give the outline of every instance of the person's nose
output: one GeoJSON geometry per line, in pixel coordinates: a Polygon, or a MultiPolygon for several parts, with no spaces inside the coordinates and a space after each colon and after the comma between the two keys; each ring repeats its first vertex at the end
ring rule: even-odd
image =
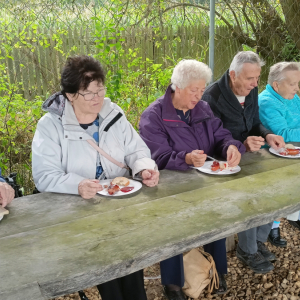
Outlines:
{"type": "Polygon", "coordinates": [[[199,100],[202,98],[203,92],[201,91],[197,91],[196,96],[198,101],[199,100]]]}
{"type": "Polygon", "coordinates": [[[258,80],[256,79],[255,78],[252,82],[252,87],[254,88],[258,86],[258,80]]]}

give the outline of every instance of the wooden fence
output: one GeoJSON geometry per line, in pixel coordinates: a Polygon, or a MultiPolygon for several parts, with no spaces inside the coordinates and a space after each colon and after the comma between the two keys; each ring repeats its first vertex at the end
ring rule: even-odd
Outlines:
{"type": "MultiPolygon", "coordinates": [[[[207,26],[200,25],[194,26],[180,26],[175,30],[171,27],[166,27],[158,33],[151,28],[130,28],[123,32],[122,36],[125,40],[122,45],[125,53],[129,53],[129,49],[137,49],[137,55],[144,59],[148,58],[155,63],[161,64],[165,67],[174,65],[178,59],[185,58],[193,58],[201,60],[206,63],[208,63],[209,30],[207,26]]],[[[19,48],[13,47],[9,54],[14,58],[7,58],[1,60],[5,62],[7,67],[10,83],[23,82],[19,90],[23,92],[26,99],[31,99],[38,94],[44,97],[60,89],[59,88],[59,81],[61,69],[64,63],[66,58],[61,52],[56,49],[56,43],[52,38],[56,30],[49,31],[45,29],[41,32],[37,31],[37,35],[42,32],[46,38],[43,45],[40,44],[41,40],[31,41],[33,48],[29,48],[25,46],[19,48]],[[45,43],[50,45],[45,48],[45,43]]],[[[238,50],[242,49],[240,44],[231,37],[231,32],[225,27],[216,28],[215,53],[215,78],[220,77],[224,71],[228,68],[232,58],[238,50]]],[[[93,36],[89,30],[69,28],[67,35],[61,35],[62,43],[61,49],[64,54],[96,54],[100,51],[96,46],[95,40],[98,39],[93,36]]],[[[3,55],[5,52],[2,45],[8,43],[0,36],[0,47],[3,55]]],[[[127,63],[124,58],[118,63],[126,67],[127,63]]],[[[10,43],[12,47],[18,41],[16,40],[10,43]]],[[[31,33],[32,39],[35,35],[31,33]]]]}

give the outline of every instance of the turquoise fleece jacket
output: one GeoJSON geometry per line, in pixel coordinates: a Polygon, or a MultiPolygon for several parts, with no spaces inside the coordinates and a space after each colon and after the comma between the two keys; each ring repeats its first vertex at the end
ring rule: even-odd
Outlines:
{"type": "Polygon", "coordinates": [[[268,83],[266,88],[263,92],[259,94],[258,98],[259,110],[259,116],[262,123],[266,128],[283,137],[285,142],[300,142],[300,98],[296,95],[292,100],[285,99],[276,92],[273,89],[268,83]]]}

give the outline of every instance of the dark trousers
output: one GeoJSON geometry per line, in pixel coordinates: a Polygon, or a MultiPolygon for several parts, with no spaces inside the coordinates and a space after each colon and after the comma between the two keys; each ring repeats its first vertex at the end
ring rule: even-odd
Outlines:
{"type": "MultiPolygon", "coordinates": [[[[183,254],[178,255],[170,258],[161,262],[160,263],[161,275],[161,279],[162,285],[174,284],[178,286],[183,287],[184,283],[184,275],[183,258],[183,254]]],[[[226,243],[225,245],[226,238],[219,240],[203,246],[205,251],[211,254],[216,264],[216,268],[219,273],[223,274],[227,274],[227,266],[226,247],[226,243]]]]}
{"type": "Polygon", "coordinates": [[[101,296],[102,300],[147,300],[146,291],[145,293],[144,285],[143,270],[141,270],[123,277],[118,278],[102,284],[98,285],[97,287],[101,296]]]}
{"type": "Polygon", "coordinates": [[[213,242],[203,246],[205,252],[207,252],[212,255],[213,258],[215,262],[217,271],[222,274],[227,274],[227,264],[226,245],[226,238],[213,242]]]}
{"type": "Polygon", "coordinates": [[[162,285],[166,285],[173,284],[178,286],[183,287],[184,283],[184,273],[183,260],[183,256],[184,255],[180,254],[178,255],[170,258],[160,262],[161,278],[162,285]]]}

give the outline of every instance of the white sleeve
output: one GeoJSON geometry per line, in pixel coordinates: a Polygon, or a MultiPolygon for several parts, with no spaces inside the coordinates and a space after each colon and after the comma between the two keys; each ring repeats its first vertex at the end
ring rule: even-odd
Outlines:
{"type": "Polygon", "coordinates": [[[34,182],[37,188],[41,192],[50,192],[74,194],[78,194],[78,185],[84,178],[74,173],[66,173],[63,169],[61,161],[62,161],[62,151],[60,143],[58,130],[50,116],[45,115],[38,123],[32,144],[32,169],[34,182]]]}

